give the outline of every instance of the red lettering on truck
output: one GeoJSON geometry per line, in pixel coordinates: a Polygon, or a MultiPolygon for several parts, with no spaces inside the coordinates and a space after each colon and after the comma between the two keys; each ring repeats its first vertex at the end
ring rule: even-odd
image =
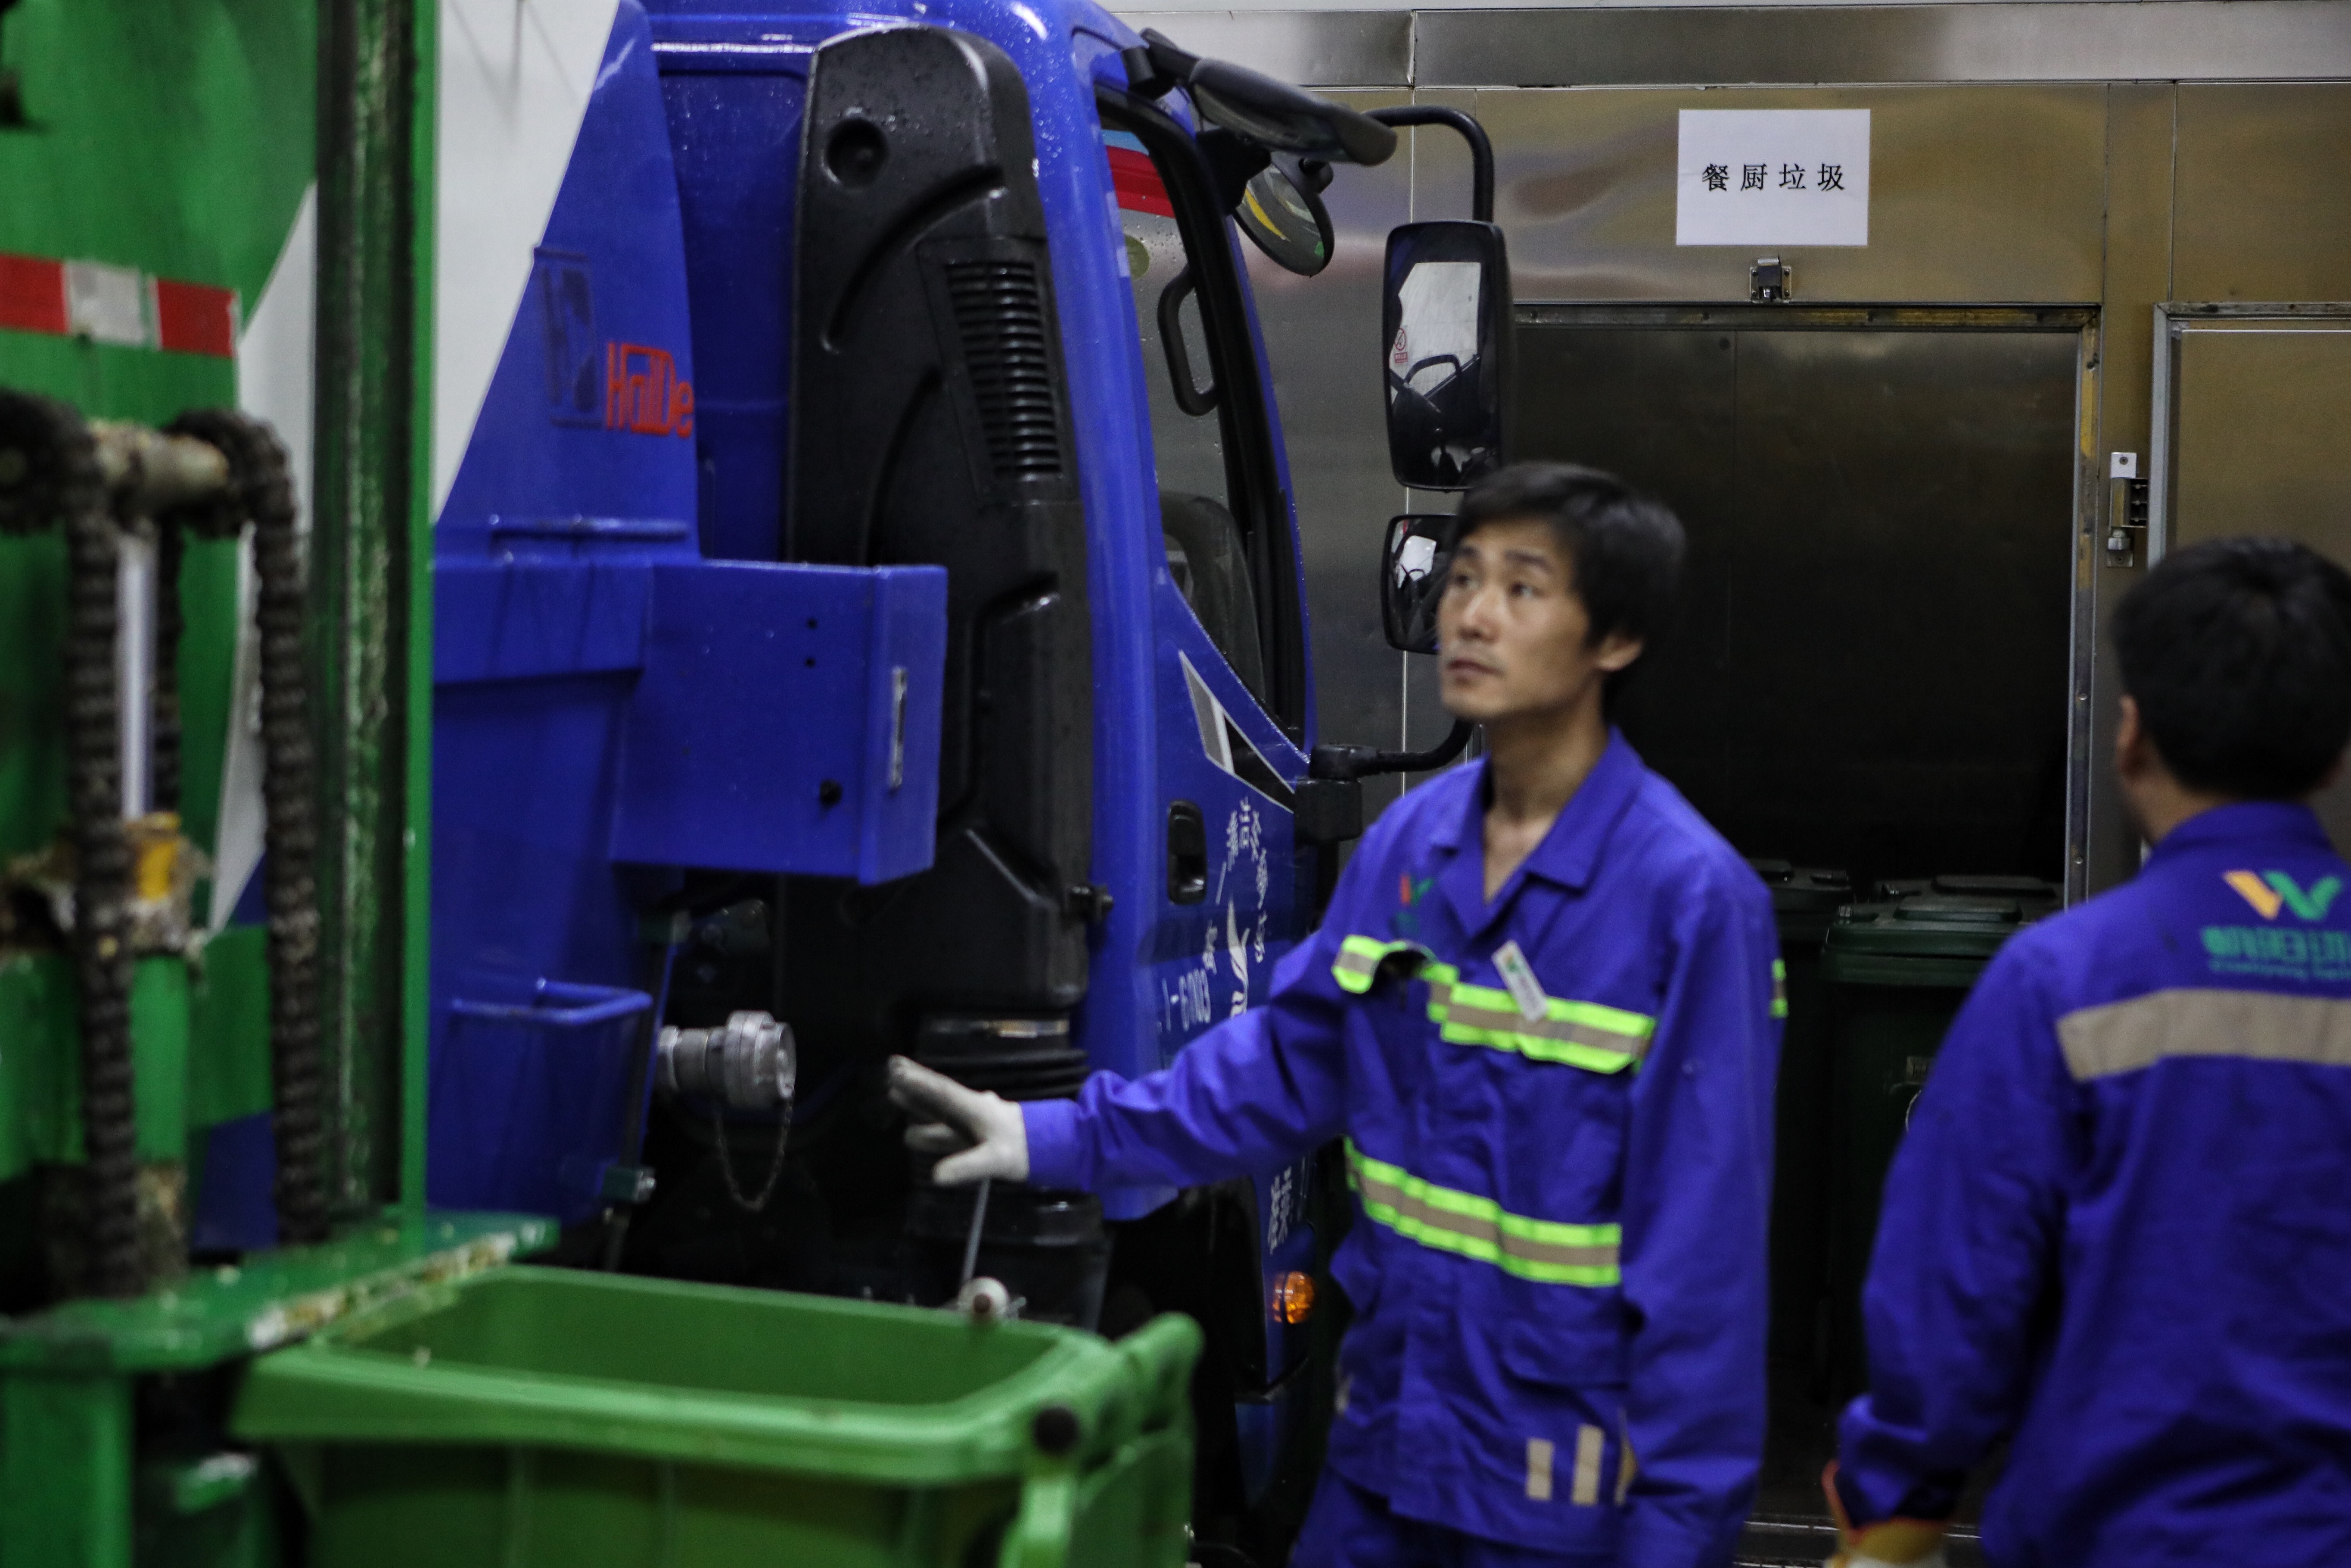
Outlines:
{"type": "Polygon", "coordinates": [[[693,434],[694,395],[692,384],[677,376],[674,356],[664,349],[610,340],[607,345],[605,428],[639,434],[688,437],[693,434]]]}

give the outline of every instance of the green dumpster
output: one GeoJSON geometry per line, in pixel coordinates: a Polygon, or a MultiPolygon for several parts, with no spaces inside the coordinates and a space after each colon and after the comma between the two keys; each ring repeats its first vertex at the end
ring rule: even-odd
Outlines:
{"type": "Polygon", "coordinates": [[[1801,867],[1784,860],[1756,859],[1749,862],[1771,889],[1777,918],[1785,1015],[1776,1098],[1775,1158],[1771,1232],[1770,1355],[1775,1363],[1814,1370],[1824,1350],[1823,1309],[1828,1241],[1826,1153],[1830,1092],[1827,999],[1820,970],[1822,942],[1839,908],[1852,902],[1851,880],[1844,871],[1801,867]]]}
{"type": "MultiPolygon", "coordinates": [[[[1875,1239],[1885,1176],[1945,1034],[1965,995],[1994,953],[2027,917],[2019,898],[1929,891],[1886,902],[1854,904],[1840,912],[1823,941],[1821,971],[1829,996],[1831,1090],[1828,1300],[1830,1392],[1840,1403],[1866,1385],[1860,1296],[1875,1239]]],[[[2037,897],[2032,910],[2046,912],[2037,897]]]]}
{"type": "Polygon", "coordinates": [[[1200,1337],[1190,1319],[1164,1316],[1113,1344],[1079,1331],[1017,1322],[975,1322],[952,1312],[517,1266],[413,1294],[254,1364],[234,1413],[235,1434],[270,1446],[309,1516],[313,1568],[730,1568],[737,1563],[1033,1568],[1184,1563],[1193,1449],[1186,1391],[1200,1337]]]}

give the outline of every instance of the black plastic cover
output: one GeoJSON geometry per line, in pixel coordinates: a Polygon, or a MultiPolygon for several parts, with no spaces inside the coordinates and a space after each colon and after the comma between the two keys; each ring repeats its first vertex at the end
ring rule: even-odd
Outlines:
{"type": "Polygon", "coordinates": [[[981,38],[943,27],[912,26],[850,34],[822,47],[812,69],[799,176],[786,553],[790,559],[851,565],[935,563],[950,571],[936,859],[932,871],[873,889],[797,878],[788,886],[783,1007],[801,1031],[904,1049],[919,1014],[953,1009],[1067,1010],[1085,993],[1087,901],[1070,893],[1091,883],[1092,691],[1084,522],[1027,94],[1009,57],[981,38]]]}

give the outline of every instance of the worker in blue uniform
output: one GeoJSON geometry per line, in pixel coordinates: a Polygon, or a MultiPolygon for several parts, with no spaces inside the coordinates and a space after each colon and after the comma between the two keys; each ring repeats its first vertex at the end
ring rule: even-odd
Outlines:
{"type": "Polygon", "coordinates": [[[935,1167],[940,1182],[1023,1177],[1056,1186],[1203,1183],[1274,1168],[1341,1135],[1361,1210],[1332,1266],[1356,1313],[1343,1348],[1329,1457],[1293,1560],[1303,1568],[1570,1564],[1693,1568],[1726,1563],[1753,1490],[1761,1443],[1771,1103],[1780,1030],[1772,910],[1761,880],[1606,722],[1606,701],[1666,613],[1684,543],[1672,514],[1605,476],[1554,464],[1501,470],[1465,496],[1438,612],[1444,702],[1486,727],[1486,756],[1412,790],[1380,818],[1344,872],[1322,929],[1278,965],[1269,1001],[1193,1042],[1168,1069],[1133,1082],[1097,1073],[1076,1100],[1010,1105],[896,1060],[892,1092],[918,1118],[909,1142],[953,1154],[935,1167]]]}
{"type": "Polygon", "coordinates": [[[2004,1440],[2009,1453],[1982,1523],[1985,1553],[1998,1568],[2279,1568],[2351,1563],[2351,878],[2305,799],[2335,775],[2351,732],[2351,576],[2307,549],[2278,539],[2204,543],[2168,557],[2123,604],[2113,626],[2124,695],[2115,759],[2123,795],[2152,851],[2136,879],[2009,941],[1955,1019],[1890,1174],[1865,1303],[1871,1391],[1845,1411],[1828,1490],[1846,1528],[1841,1563],[1934,1563],[1965,1473],[2004,1440]]]}

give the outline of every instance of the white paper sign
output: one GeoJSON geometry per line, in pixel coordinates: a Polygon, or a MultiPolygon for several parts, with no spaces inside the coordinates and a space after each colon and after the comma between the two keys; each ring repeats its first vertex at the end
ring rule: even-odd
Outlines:
{"type": "Polygon", "coordinates": [[[1684,110],[1679,117],[1677,244],[1682,246],[1866,246],[1868,239],[1870,113],[1868,110],[1684,110]]]}

